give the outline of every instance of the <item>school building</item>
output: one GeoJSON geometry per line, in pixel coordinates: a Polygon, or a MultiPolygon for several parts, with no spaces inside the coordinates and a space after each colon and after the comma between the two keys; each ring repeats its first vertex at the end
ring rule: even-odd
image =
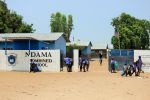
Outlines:
{"type": "Polygon", "coordinates": [[[40,34],[36,33],[7,33],[3,34],[0,34],[0,49],[3,50],[54,50],[59,49],[62,55],[63,54],[65,57],[66,53],[66,42],[63,36],[63,33],[51,33],[43,34],[45,33],[40,34]]]}

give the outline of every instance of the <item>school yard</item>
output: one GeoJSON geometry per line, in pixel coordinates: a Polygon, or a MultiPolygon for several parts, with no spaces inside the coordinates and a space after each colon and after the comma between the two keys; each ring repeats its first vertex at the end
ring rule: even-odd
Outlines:
{"type": "Polygon", "coordinates": [[[150,73],[145,73],[140,76],[142,77],[121,77],[119,72],[114,74],[109,73],[107,69],[107,60],[105,60],[102,66],[99,65],[99,61],[95,60],[96,61],[91,61],[90,70],[89,72],[74,72],[70,73],[66,72],[54,73],[39,73],[17,72],[0,72],[0,100],[150,100],[150,73]]]}

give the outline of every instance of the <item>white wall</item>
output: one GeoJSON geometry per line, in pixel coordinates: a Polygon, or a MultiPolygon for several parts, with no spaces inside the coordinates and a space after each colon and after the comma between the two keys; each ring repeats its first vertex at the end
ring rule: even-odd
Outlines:
{"type": "Polygon", "coordinates": [[[134,50],[134,61],[137,61],[138,60],[138,56],[141,56],[142,60],[143,64],[144,63],[142,67],[142,69],[146,72],[150,72],[150,50],[134,50]]]}
{"type": "Polygon", "coordinates": [[[73,52],[73,70],[74,72],[78,72],[79,64],[79,50],[77,49],[76,48],[73,52]]]}
{"type": "Polygon", "coordinates": [[[30,56],[26,55],[26,52],[28,55],[29,51],[30,50],[7,50],[7,55],[5,55],[5,51],[3,50],[1,50],[0,53],[0,70],[4,70],[11,71],[13,70],[18,71],[29,71],[30,69],[30,59],[36,60],[36,63],[40,66],[38,66],[42,71],[46,71],[59,72],[60,70],[60,50],[31,50],[30,52],[30,56]],[[16,55],[16,63],[14,64],[13,65],[8,62],[8,57],[11,55],[16,55]],[[45,54],[43,55],[47,54],[46,53],[51,55],[47,57],[46,57],[41,54],[45,54]],[[47,60],[47,62],[43,62],[45,61],[47,60]],[[37,61],[38,59],[38,63],[37,61]]]}
{"type": "Polygon", "coordinates": [[[4,70],[3,71],[7,70],[6,67],[6,60],[5,51],[4,50],[0,50],[0,70],[4,70]]]}

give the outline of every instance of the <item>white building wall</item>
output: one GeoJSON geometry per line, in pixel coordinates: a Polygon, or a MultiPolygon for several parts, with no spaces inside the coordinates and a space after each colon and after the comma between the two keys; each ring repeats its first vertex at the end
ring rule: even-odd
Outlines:
{"type": "Polygon", "coordinates": [[[6,58],[5,51],[4,50],[0,50],[0,70],[6,71],[7,70],[6,67],[6,58]]]}
{"type": "Polygon", "coordinates": [[[142,62],[143,62],[142,69],[146,72],[150,72],[150,50],[134,50],[134,62],[137,61],[139,56],[141,56],[142,62]]]}
{"type": "Polygon", "coordinates": [[[38,68],[42,71],[59,72],[60,70],[60,50],[30,50],[32,51],[26,50],[7,50],[7,55],[5,55],[5,50],[0,50],[0,70],[13,71],[13,70],[16,71],[30,71],[30,63],[32,58],[38,66],[38,68]],[[14,55],[16,58],[16,60],[14,64],[11,64],[8,62],[10,55],[14,55]],[[43,53],[48,53],[46,54],[50,53],[50,56],[46,57],[47,56],[38,56],[41,55],[43,53]],[[30,55],[28,57],[27,54],[28,52],[28,55],[30,51],[30,55]]]}
{"type": "Polygon", "coordinates": [[[74,49],[73,52],[73,62],[74,60],[73,65],[73,70],[74,72],[78,72],[79,64],[79,50],[78,49],[74,49]]]}

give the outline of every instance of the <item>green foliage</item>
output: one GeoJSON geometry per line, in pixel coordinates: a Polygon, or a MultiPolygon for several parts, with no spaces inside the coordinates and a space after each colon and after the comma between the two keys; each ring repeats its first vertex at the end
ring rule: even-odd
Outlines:
{"type": "Polygon", "coordinates": [[[68,52],[74,49],[78,49],[81,50],[85,48],[81,46],[77,46],[75,43],[74,45],[70,45],[66,47],[66,51],[68,52]]]}
{"type": "Polygon", "coordinates": [[[71,32],[73,29],[73,20],[72,15],[69,15],[68,18],[68,34],[67,32],[68,36],[68,39],[70,37],[71,33],[71,32]]]}
{"type": "Polygon", "coordinates": [[[68,16],[68,18],[66,18],[66,15],[59,13],[61,12],[55,12],[57,13],[53,13],[51,16],[50,22],[51,32],[63,32],[64,34],[65,39],[66,39],[68,42],[73,28],[73,20],[71,15],[68,16]]]}
{"type": "Polygon", "coordinates": [[[115,34],[112,38],[112,43],[114,47],[114,49],[119,49],[120,46],[120,49],[148,49],[149,47],[149,39],[150,25],[150,21],[138,19],[128,14],[124,13],[123,13],[118,17],[114,18],[111,23],[114,28],[115,32],[115,34]]]}
{"type": "Polygon", "coordinates": [[[119,43],[118,45],[119,41],[118,43],[118,38],[114,36],[113,36],[111,41],[112,41],[113,46],[114,44],[114,49],[119,48],[119,43]]]}
{"type": "Polygon", "coordinates": [[[6,3],[4,3],[4,2],[0,0],[0,33],[31,33],[35,31],[32,27],[34,25],[32,24],[30,25],[24,22],[23,21],[23,17],[19,15],[15,12],[13,11],[11,12],[7,7],[6,3]]]}
{"type": "Polygon", "coordinates": [[[75,44],[72,45],[72,44],[66,47],[66,54],[67,56],[71,56],[73,52],[74,48],[75,49],[81,50],[85,48],[81,46],[78,46],[75,44]]]}

